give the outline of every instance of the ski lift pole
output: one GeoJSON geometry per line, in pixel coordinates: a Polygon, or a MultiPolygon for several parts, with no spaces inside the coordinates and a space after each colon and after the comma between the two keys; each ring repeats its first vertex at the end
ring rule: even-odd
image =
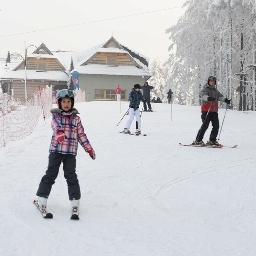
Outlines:
{"type": "Polygon", "coordinates": [[[220,130],[218,137],[217,141],[218,140],[219,142],[220,138],[222,131],[224,123],[225,120],[228,107],[227,103],[226,106],[226,108],[222,122],[220,130]]]}
{"type": "Polygon", "coordinates": [[[116,125],[116,126],[120,126],[119,125],[124,118],[129,112],[129,108],[125,113],[120,120],[116,125]]]}

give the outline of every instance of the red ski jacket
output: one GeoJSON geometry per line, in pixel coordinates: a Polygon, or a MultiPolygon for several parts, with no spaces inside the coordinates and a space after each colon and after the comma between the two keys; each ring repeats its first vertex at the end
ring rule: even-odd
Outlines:
{"type": "Polygon", "coordinates": [[[224,96],[218,91],[216,87],[212,87],[207,84],[202,90],[200,93],[201,98],[202,100],[201,111],[204,112],[218,112],[218,101],[224,101],[224,96]],[[214,101],[208,101],[208,97],[216,98],[215,99],[214,101]]]}

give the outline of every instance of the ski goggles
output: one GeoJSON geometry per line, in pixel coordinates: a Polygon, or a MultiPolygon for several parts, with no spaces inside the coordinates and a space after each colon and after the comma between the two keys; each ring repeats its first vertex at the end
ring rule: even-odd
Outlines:
{"type": "Polygon", "coordinates": [[[56,95],[56,97],[57,99],[69,97],[67,98],[74,98],[75,96],[73,90],[67,89],[63,89],[59,91],[58,91],[56,95]]]}

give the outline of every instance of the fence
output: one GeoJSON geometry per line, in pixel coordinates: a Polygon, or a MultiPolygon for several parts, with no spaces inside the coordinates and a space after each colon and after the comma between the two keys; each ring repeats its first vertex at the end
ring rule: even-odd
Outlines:
{"type": "Polygon", "coordinates": [[[32,133],[42,115],[44,119],[48,117],[52,103],[52,87],[46,87],[45,89],[37,91],[33,96],[34,97],[23,106],[19,101],[13,99],[10,95],[4,94],[0,94],[0,147],[4,147],[11,141],[15,141],[19,140],[32,133]]]}
{"type": "Polygon", "coordinates": [[[77,91],[75,95],[75,102],[84,102],[85,100],[85,91],[84,91],[80,89],[80,90],[77,91]]]}

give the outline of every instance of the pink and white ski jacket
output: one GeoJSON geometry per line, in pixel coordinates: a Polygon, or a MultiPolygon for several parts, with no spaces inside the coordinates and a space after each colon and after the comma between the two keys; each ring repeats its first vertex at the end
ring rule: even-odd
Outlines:
{"type": "Polygon", "coordinates": [[[78,141],[86,152],[92,148],[88,139],[84,131],[84,128],[78,115],[78,110],[74,109],[70,112],[66,113],[59,109],[51,109],[52,117],[52,124],[53,134],[50,147],[50,152],[53,152],[63,154],[68,154],[77,155],[78,141]],[[56,139],[56,133],[62,130],[65,134],[65,138],[62,143],[58,143],[56,139]]]}

